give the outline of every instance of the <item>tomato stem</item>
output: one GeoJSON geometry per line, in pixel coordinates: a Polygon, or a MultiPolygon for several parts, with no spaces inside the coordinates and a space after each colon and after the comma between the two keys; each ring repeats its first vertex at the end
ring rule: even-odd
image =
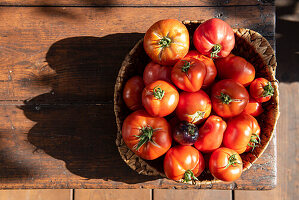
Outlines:
{"type": "Polygon", "coordinates": [[[188,128],[188,134],[192,136],[194,136],[197,129],[197,128],[194,124],[190,123],[186,124],[188,125],[187,128],[188,126],[187,130],[188,128]]]}
{"type": "Polygon", "coordinates": [[[262,95],[263,97],[272,96],[274,95],[274,88],[272,86],[271,82],[267,82],[269,83],[267,85],[263,87],[264,90],[262,95]]]}
{"type": "Polygon", "coordinates": [[[154,87],[153,92],[154,98],[155,96],[158,100],[162,100],[163,96],[164,98],[165,92],[166,91],[162,90],[159,86],[155,86],[157,87],[154,87]]]}
{"type": "Polygon", "coordinates": [[[162,48],[169,47],[171,43],[171,39],[169,37],[165,36],[161,39],[160,38],[159,45],[161,45],[162,48]]]}
{"type": "Polygon", "coordinates": [[[221,92],[221,95],[217,97],[220,99],[222,103],[227,104],[231,103],[233,100],[228,94],[225,94],[221,92]]]}
{"type": "Polygon", "coordinates": [[[189,169],[185,171],[184,175],[183,182],[187,182],[192,181],[194,183],[196,183],[194,182],[199,180],[197,179],[192,171],[192,170],[189,169]]]}
{"type": "Polygon", "coordinates": [[[252,147],[252,152],[254,150],[257,145],[258,147],[258,143],[259,145],[261,140],[258,134],[254,133],[251,135],[251,138],[248,144],[248,146],[252,147]]]}
{"type": "Polygon", "coordinates": [[[182,68],[181,69],[182,72],[187,73],[190,67],[191,67],[191,63],[189,61],[183,60],[181,60],[185,62],[182,68]]]}
{"type": "Polygon", "coordinates": [[[140,129],[141,134],[140,135],[136,135],[134,136],[139,138],[139,141],[136,147],[134,148],[138,151],[142,145],[143,145],[152,140],[152,137],[155,130],[150,126],[145,126],[140,129]]]}
{"type": "Polygon", "coordinates": [[[238,154],[233,154],[229,157],[228,162],[228,163],[224,169],[226,169],[230,166],[231,166],[235,167],[237,163],[238,164],[242,164],[238,162],[237,161],[236,155],[238,154]]]}
{"type": "Polygon", "coordinates": [[[221,50],[221,48],[222,48],[220,44],[215,44],[212,49],[211,52],[210,56],[211,54],[211,58],[215,58],[219,57],[218,54],[221,50]]]}

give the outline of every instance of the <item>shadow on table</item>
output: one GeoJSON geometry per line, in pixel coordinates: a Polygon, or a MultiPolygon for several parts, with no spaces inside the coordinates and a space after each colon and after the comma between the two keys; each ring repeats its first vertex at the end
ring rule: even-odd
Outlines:
{"type": "Polygon", "coordinates": [[[46,153],[54,158],[62,160],[66,163],[66,167],[70,172],[88,179],[107,179],[129,183],[137,183],[156,179],[159,177],[149,177],[139,175],[128,167],[120,156],[115,143],[117,129],[116,127],[112,101],[115,79],[122,61],[132,47],[143,35],[136,33],[130,34],[119,34],[109,35],[101,38],[95,37],[82,37],[66,38],[55,43],[50,47],[46,56],[46,60],[51,68],[55,70],[57,75],[46,81],[54,88],[52,92],[43,94],[24,102],[24,106],[20,107],[28,119],[37,122],[30,130],[28,134],[28,141],[38,149],[42,149],[46,153]]]}

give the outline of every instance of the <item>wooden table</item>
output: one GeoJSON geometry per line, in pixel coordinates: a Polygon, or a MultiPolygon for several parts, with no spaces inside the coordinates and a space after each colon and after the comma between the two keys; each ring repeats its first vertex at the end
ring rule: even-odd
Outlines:
{"type": "MultiPolygon", "coordinates": [[[[58,0],[45,1],[31,0],[26,1],[16,0],[0,0],[0,62],[0,119],[1,123],[0,134],[0,188],[134,188],[202,188],[198,186],[189,186],[164,179],[139,175],[128,167],[122,160],[115,145],[116,128],[113,110],[113,92],[115,80],[122,61],[125,56],[152,23],[163,18],[175,18],[179,20],[192,19],[207,19],[218,16],[234,27],[245,27],[260,32],[275,48],[274,33],[275,15],[273,1],[239,1],[235,0],[227,1],[216,0],[212,2],[204,0],[192,1],[177,0],[153,1],[137,0],[106,0],[102,1],[58,0]]],[[[275,188],[277,181],[277,166],[276,137],[274,137],[263,156],[235,182],[214,184],[203,187],[211,189],[242,189],[263,190],[275,188]]]]}

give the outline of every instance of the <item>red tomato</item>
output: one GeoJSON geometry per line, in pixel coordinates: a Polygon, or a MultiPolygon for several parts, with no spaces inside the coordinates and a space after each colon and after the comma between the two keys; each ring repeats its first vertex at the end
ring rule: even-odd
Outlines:
{"type": "Polygon", "coordinates": [[[271,83],[271,82],[264,78],[257,78],[251,83],[250,88],[250,95],[258,102],[264,102],[269,101],[274,94],[274,89],[271,83]]]}
{"type": "Polygon", "coordinates": [[[231,27],[225,22],[220,19],[214,18],[206,21],[198,26],[198,27],[195,31],[193,37],[193,42],[195,47],[199,52],[212,58],[217,57],[224,57],[228,56],[231,51],[234,47],[235,41],[234,33],[231,27]]]}
{"type": "Polygon", "coordinates": [[[214,60],[209,57],[205,56],[199,53],[198,51],[194,50],[190,50],[186,56],[185,57],[185,58],[190,57],[198,60],[204,62],[204,63],[206,66],[206,75],[203,82],[202,88],[206,88],[213,83],[216,77],[217,73],[217,71],[215,65],[213,61],[214,60]]]}
{"type": "Polygon", "coordinates": [[[200,90],[200,91],[192,93],[186,92],[181,92],[179,98],[179,102],[176,110],[176,114],[178,118],[182,121],[186,121],[190,123],[197,124],[201,122],[209,116],[211,112],[211,102],[209,97],[204,91],[200,90]]]}
{"type": "Polygon", "coordinates": [[[178,60],[182,58],[188,53],[189,47],[189,33],[185,25],[179,21],[175,19],[167,19],[165,20],[161,20],[152,25],[147,31],[144,37],[144,41],[143,43],[145,51],[150,58],[155,62],[162,65],[171,65],[175,64],[178,60]]]}
{"type": "Polygon", "coordinates": [[[254,117],[256,117],[260,115],[264,110],[262,107],[261,103],[257,102],[255,99],[250,96],[249,101],[247,105],[243,111],[243,113],[246,113],[252,115],[254,117]]]}
{"type": "Polygon", "coordinates": [[[161,80],[159,80],[150,84],[145,87],[142,93],[142,101],[143,105],[146,110],[151,116],[158,117],[163,117],[171,113],[176,109],[179,99],[179,94],[175,87],[169,83],[161,80]]]}
{"type": "Polygon", "coordinates": [[[170,124],[169,126],[168,122],[163,118],[158,118],[152,117],[144,110],[139,110],[130,114],[124,121],[122,128],[122,135],[123,139],[126,144],[133,152],[139,156],[144,159],[151,160],[155,159],[159,157],[168,151],[171,146],[172,141],[170,124]]]}
{"type": "Polygon", "coordinates": [[[237,82],[231,79],[227,79],[217,82],[212,88],[212,94],[211,98],[213,107],[213,109],[219,116],[224,117],[232,117],[238,115],[243,111],[247,104],[249,100],[249,95],[247,91],[244,86],[237,82]]]}
{"type": "Polygon", "coordinates": [[[189,146],[178,145],[176,146],[171,148],[166,154],[164,161],[164,171],[166,175],[169,179],[175,180],[177,181],[183,179],[184,182],[194,181],[199,180],[195,177],[197,177],[201,174],[205,167],[204,160],[204,159],[201,153],[193,147],[189,146]]]}
{"type": "Polygon", "coordinates": [[[236,151],[223,147],[218,149],[213,152],[210,158],[209,164],[209,168],[211,173],[214,177],[223,181],[233,181],[237,179],[241,176],[243,168],[242,160],[240,156],[236,151]]]}
{"type": "Polygon", "coordinates": [[[240,83],[246,87],[247,86],[254,80],[255,76],[255,69],[253,65],[245,60],[244,58],[230,54],[229,56],[222,58],[217,59],[215,60],[215,64],[217,69],[218,75],[220,79],[232,79],[240,83]]]}
{"type": "Polygon", "coordinates": [[[223,140],[223,145],[226,147],[234,150],[240,154],[244,152],[246,149],[250,141],[252,135],[258,134],[259,136],[260,132],[260,128],[258,123],[256,119],[250,115],[248,114],[244,114],[244,113],[229,119],[227,123],[227,127],[224,133],[223,140]]]}
{"type": "Polygon", "coordinates": [[[129,109],[133,110],[137,110],[142,108],[142,92],[144,88],[144,86],[143,79],[139,76],[135,76],[131,78],[126,82],[123,92],[123,98],[125,103],[129,109]]]}
{"type": "Polygon", "coordinates": [[[143,78],[145,85],[147,85],[158,80],[163,80],[167,82],[171,83],[171,73],[172,67],[170,66],[163,66],[153,62],[149,62],[151,63],[148,63],[144,70],[143,74],[143,78]]]}
{"type": "Polygon", "coordinates": [[[221,144],[223,139],[223,135],[227,125],[225,121],[221,118],[217,116],[213,115],[208,118],[204,124],[199,130],[199,136],[197,140],[194,145],[199,151],[206,153],[211,152],[215,150],[220,147],[221,144]]]}
{"type": "Polygon", "coordinates": [[[171,74],[171,79],[174,84],[179,88],[185,91],[192,92],[194,92],[199,91],[203,83],[204,79],[206,75],[206,67],[204,63],[195,59],[191,58],[184,58],[176,63],[172,69],[171,74]]]}

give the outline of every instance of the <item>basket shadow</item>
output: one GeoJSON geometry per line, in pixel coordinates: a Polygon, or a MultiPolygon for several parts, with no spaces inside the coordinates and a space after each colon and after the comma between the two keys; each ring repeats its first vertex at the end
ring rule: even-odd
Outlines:
{"type": "Polygon", "coordinates": [[[55,70],[56,75],[48,80],[52,87],[52,92],[42,94],[24,102],[24,105],[19,107],[24,111],[24,115],[31,120],[37,122],[28,132],[28,141],[38,149],[42,150],[49,155],[57,159],[64,161],[68,170],[75,174],[88,179],[100,179],[118,181],[133,184],[157,179],[157,177],[142,176],[128,167],[122,159],[115,144],[117,128],[116,127],[112,101],[113,97],[113,89],[117,73],[124,57],[135,42],[144,35],[135,33],[129,34],[129,33],[109,35],[101,38],[97,37],[82,37],[66,38],[55,43],[50,47],[46,56],[46,60],[51,68],[55,70]]]}

